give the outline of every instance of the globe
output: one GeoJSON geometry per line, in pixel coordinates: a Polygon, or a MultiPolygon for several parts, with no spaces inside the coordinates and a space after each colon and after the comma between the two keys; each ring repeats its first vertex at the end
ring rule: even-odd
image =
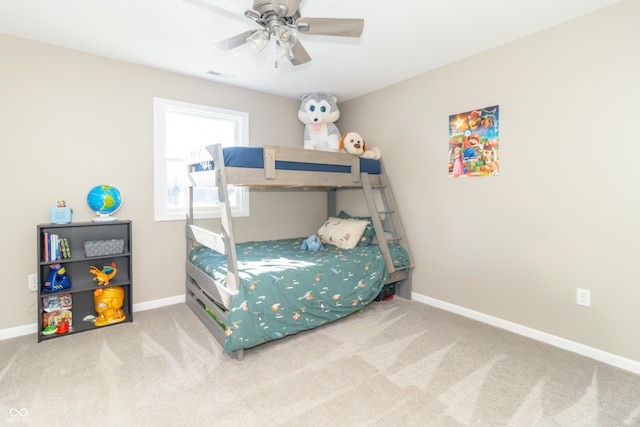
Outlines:
{"type": "Polygon", "coordinates": [[[113,185],[99,185],[92,188],[87,195],[87,202],[90,208],[99,216],[93,219],[94,222],[105,222],[118,220],[117,218],[110,216],[121,208],[123,199],[122,194],[119,188],[113,185]]]}

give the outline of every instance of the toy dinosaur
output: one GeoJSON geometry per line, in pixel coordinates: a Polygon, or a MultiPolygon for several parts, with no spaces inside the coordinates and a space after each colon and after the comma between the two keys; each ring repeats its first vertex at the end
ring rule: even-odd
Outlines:
{"type": "Polygon", "coordinates": [[[103,266],[103,269],[101,270],[94,266],[90,266],[90,273],[95,275],[94,280],[98,281],[98,285],[108,285],[110,281],[116,274],[117,270],[115,262],[112,262],[111,266],[103,266]]]}

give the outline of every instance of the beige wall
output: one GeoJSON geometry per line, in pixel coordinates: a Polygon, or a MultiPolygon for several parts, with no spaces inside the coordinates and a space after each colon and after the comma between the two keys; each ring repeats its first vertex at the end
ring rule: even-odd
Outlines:
{"type": "Polygon", "coordinates": [[[419,294],[529,327],[640,362],[640,346],[637,329],[640,324],[640,216],[638,150],[640,115],[640,1],[627,1],[604,10],[342,104],[340,129],[360,131],[370,145],[381,149],[415,258],[413,289],[419,294]],[[501,176],[478,179],[456,179],[447,177],[447,120],[449,115],[499,103],[500,107],[501,176]],[[576,287],[591,289],[592,308],[576,306],[576,287]]]}
{"type": "MultiPolygon", "coordinates": [[[[0,139],[2,147],[2,167],[0,171],[3,201],[0,261],[3,307],[0,311],[0,330],[35,324],[35,296],[26,289],[27,274],[36,272],[36,224],[49,222],[49,210],[61,198],[74,210],[73,221],[88,221],[93,215],[86,204],[86,194],[92,186],[102,183],[114,183],[123,190],[125,202],[117,217],[133,220],[133,304],[184,295],[185,221],[155,222],[153,216],[153,97],[159,97],[248,112],[250,116],[250,144],[302,146],[303,125],[297,119],[298,101],[218,84],[6,36],[0,36],[0,51],[5,59],[0,70],[0,139]]],[[[314,192],[281,193],[251,190],[252,219],[238,219],[235,229],[238,240],[261,239],[309,235],[326,217],[326,198],[314,192]]]]}

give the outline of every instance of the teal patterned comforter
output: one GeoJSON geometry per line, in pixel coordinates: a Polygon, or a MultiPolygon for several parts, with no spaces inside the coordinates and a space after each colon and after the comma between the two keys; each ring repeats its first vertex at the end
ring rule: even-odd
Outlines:
{"type": "MultiPolygon", "coordinates": [[[[325,245],[325,250],[313,253],[299,249],[304,238],[242,243],[236,246],[239,264],[240,286],[229,308],[226,330],[225,353],[254,346],[305,330],[314,328],[341,318],[359,310],[375,299],[385,282],[388,274],[384,260],[377,245],[347,249],[340,249],[331,245],[325,245]]],[[[197,246],[190,252],[190,261],[209,275],[224,284],[227,272],[225,256],[203,246],[197,246]]],[[[409,255],[400,245],[389,245],[395,267],[409,265],[409,255]]]]}

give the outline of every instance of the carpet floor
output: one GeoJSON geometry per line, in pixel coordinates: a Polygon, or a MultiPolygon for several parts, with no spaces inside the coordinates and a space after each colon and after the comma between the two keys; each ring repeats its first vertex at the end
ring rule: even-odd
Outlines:
{"type": "Polygon", "coordinates": [[[365,310],[331,324],[248,350],[241,363],[222,353],[221,348],[186,305],[181,304],[135,313],[135,321],[37,343],[34,335],[0,341],[0,425],[71,426],[281,426],[640,426],[640,376],[572,353],[417,302],[396,298],[389,301],[371,304],[365,310]]]}

